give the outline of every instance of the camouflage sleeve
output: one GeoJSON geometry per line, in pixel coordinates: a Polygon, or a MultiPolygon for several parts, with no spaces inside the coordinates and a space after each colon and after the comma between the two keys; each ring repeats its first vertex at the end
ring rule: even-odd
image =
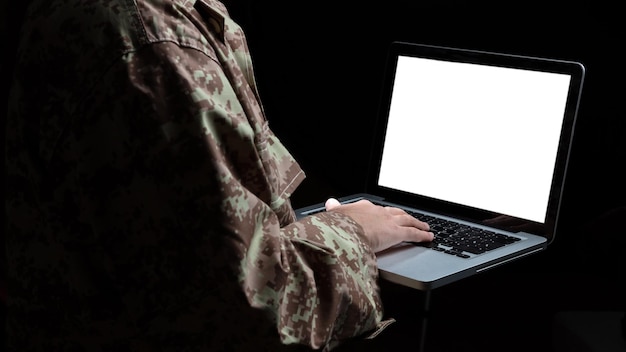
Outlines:
{"type": "Polygon", "coordinates": [[[251,306],[266,312],[284,344],[303,344],[318,348],[331,348],[341,341],[375,328],[383,315],[376,284],[377,274],[374,254],[363,240],[361,228],[349,218],[335,213],[324,213],[293,223],[288,199],[289,193],[302,176],[296,164],[274,162],[270,159],[289,157],[264,123],[251,122],[237,99],[237,94],[217,62],[201,52],[169,43],[158,43],[129,54],[110,70],[100,83],[101,87],[89,95],[82,107],[83,116],[99,116],[96,120],[80,122],[77,126],[80,149],[84,200],[81,214],[98,227],[99,232],[111,234],[107,241],[119,250],[111,275],[127,277],[126,289],[140,281],[139,296],[160,288],[164,275],[159,271],[180,261],[189,265],[215,265],[215,259],[209,264],[196,256],[213,255],[222,241],[211,237],[219,236],[227,241],[232,256],[223,258],[228,262],[202,271],[223,270],[224,264],[235,270],[241,288],[251,306]],[[277,189],[273,179],[285,177],[285,173],[293,175],[291,188],[277,189]],[[167,253],[153,258],[150,249],[154,246],[164,246],[167,253]],[[270,167],[284,164],[292,166],[280,174],[270,167]],[[132,265],[133,261],[147,264],[145,269],[132,265]]]}
{"type": "MultiPolygon", "coordinates": [[[[284,254],[288,272],[285,288],[282,292],[282,303],[279,309],[279,328],[284,342],[308,341],[313,346],[322,346],[327,342],[331,348],[344,339],[362,334],[375,328],[382,318],[382,310],[376,282],[377,270],[374,256],[371,250],[363,241],[361,227],[342,214],[327,212],[305,218],[284,228],[283,233],[288,241],[284,254]]],[[[256,300],[265,298],[261,295],[256,300]]]]}

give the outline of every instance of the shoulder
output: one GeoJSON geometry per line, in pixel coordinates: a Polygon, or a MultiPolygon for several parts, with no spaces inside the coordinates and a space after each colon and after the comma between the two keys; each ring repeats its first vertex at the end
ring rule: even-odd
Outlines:
{"type": "MultiPolygon", "coordinates": [[[[21,50],[26,52],[46,48],[46,52],[54,52],[54,47],[63,49],[63,58],[78,57],[88,60],[96,58],[100,65],[106,65],[106,59],[115,60],[126,53],[138,50],[147,45],[167,41],[183,46],[195,48],[210,56],[214,56],[214,51],[207,38],[212,32],[211,26],[207,26],[206,21],[196,8],[196,1],[192,0],[34,0],[26,15],[22,35],[24,44],[21,50]]],[[[209,4],[209,8],[216,9],[215,13],[226,14],[220,2],[210,0],[199,0],[198,3],[209,4]]]]}
{"type": "Polygon", "coordinates": [[[227,11],[220,2],[213,0],[172,0],[168,1],[150,0],[136,0],[137,12],[142,25],[146,39],[149,43],[171,42],[183,47],[195,49],[212,58],[216,58],[214,44],[223,35],[224,27],[224,19],[228,17],[227,11]]]}

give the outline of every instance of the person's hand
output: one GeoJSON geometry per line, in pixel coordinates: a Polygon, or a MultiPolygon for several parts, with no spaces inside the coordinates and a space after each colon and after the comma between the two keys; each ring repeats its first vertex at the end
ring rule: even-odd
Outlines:
{"type": "Polygon", "coordinates": [[[393,207],[385,207],[374,204],[366,200],[362,200],[353,203],[343,204],[333,198],[326,200],[325,206],[327,211],[333,211],[342,213],[349,216],[359,224],[363,228],[365,235],[374,251],[379,252],[405,241],[420,242],[432,241],[433,235],[428,224],[417,219],[401,209],[393,207]]]}

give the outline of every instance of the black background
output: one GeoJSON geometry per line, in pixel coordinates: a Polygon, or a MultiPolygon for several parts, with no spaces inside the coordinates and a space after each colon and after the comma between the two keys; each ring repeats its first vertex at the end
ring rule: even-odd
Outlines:
{"type": "MultiPolygon", "coordinates": [[[[322,201],[327,197],[361,191],[366,183],[364,178],[387,46],[393,40],[399,40],[581,61],[587,69],[564,199],[559,235],[547,251],[433,291],[432,316],[426,342],[431,351],[461,350],[504,351],[553,350],[554,317],[559,311],[606,310],[624,310],[626,275],[624,256],[626,189],[623,162],[626,156],[625,75],[622,52],[625,41],[622,13],[615,2],[587,1],[574,2],[556,1],[497,2],[493,1],[429,1],[388,0],[381,3],[349,0],[287,3],[246,1],[230,10],[246,31],[255,66],[259,90],[271,127],[300,163],[309,176],[292,198],[295,206],[322,201]]],[[[382,288],[390,313],[394,313],[399,322],[388,334],[402,346],[417,345],[417,315],[423,297],[419,291],[388,285],[382,288]]],[[[2,65],[3,84],[8,82],[23,3],[6,2],[1,9],[9,15],[4,23],[2,65]]],[[[411,162],[427,165],[426,157],[417,152],[411,162]]]]}
{"type": "MultiPolygon", "coordinates": [[[[617,19],[617,9],[598,3],[556,4],[542,5],[539,1],[505,5],[496,3],[453,1],[432,3],[392,0],[376,6],[363,6],[360,2],[350,1],[339,4],[323,3],[312,5],[272,5],[251,3],[243,14],[235,12],[247,31],[261,94],[271,126],[316,182],[320,181],[333,192],[361,190],[380,89],[386,48],[391,40],[400,40],[574,60],[582,62],[588,69],[579,116],[570,174],[571,210],[600,212],[624,203],[625,188],[621,183],[624,173],[619,162],[625,157],[623,104],[625,75],[620,54],[624,27],[617,19]]],[[[308,195],[294,195],[294,202],[307,201],[308,195]]],[[[414,162],[427,162],[417,152],[414,162]]],[[[320,192],[312,192],[314,196],[320,196],[320,192]]]]}

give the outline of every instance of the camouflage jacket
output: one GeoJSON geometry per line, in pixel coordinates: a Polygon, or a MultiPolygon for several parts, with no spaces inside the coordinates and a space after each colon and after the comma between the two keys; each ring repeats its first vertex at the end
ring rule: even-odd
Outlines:
{"type": "Polygon", "coordinates": [[[334,212],[322,213],[296,221],[289,198],[305,175],[268,126],[255,85],[250,56],[242,29],[230,18],[223,4],[214,0],[35,0],[25,22],[9,107],[7,131],[7,171],[8,345],[10,351],[212,351],[277,350],[297,348],[331,349],[343,341],[375,329],[382,319],[375,255],[365,241],[361,227],[350,218],[334,212]]]}

